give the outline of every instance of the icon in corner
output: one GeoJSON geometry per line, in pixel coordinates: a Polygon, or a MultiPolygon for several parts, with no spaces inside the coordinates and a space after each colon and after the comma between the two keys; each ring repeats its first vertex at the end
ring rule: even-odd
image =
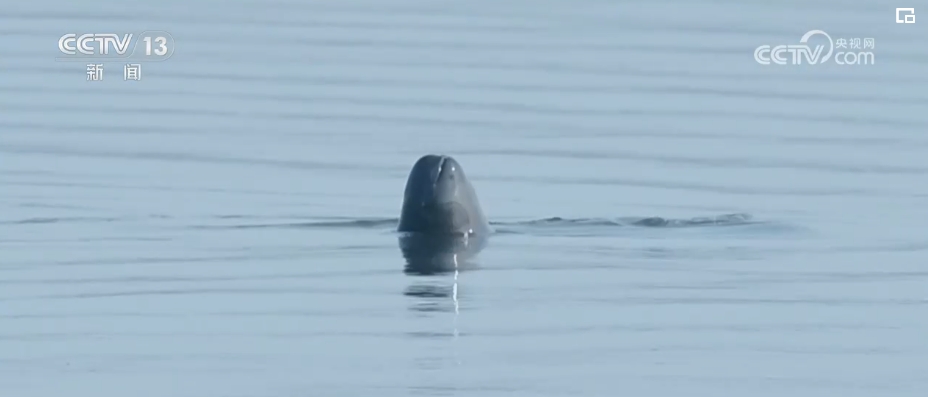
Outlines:
{"type": "Polygon", "coordinates": [[[915,24],[915,8],[896,8],[896,23],[899,24],[903,23],[908,24],[915,24]]]}

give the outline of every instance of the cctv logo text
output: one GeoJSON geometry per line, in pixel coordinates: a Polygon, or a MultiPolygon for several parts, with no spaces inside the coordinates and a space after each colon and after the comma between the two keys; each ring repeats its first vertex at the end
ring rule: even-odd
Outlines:
{"type": "MultiPolygon", "coordinates": [[[[826,63],[834,54],[834,62],[840,65],[846,65],[875,64],[875,54],[871,51],[861,51],[857,52],[845,51],[835,52],[835,42],[826,32],[819,30],[811,30],[803,35],[797,44],[772,46],[768,45],[761,45],[754,50],[754,58],[756,62],[762,65],[774,64],[779,65],[802,65],[804,58],[806,64],[813,65],[826,63]],[[812,47],[807,44],[810,39],[817,35],[824,36],[828,41],[827,47],[821,44],[812,47]]],[[[843,39],[842,42],[839,48],[844,46],[843,39]]]]}
{"type": "Polygon", "coordinates": [[[70,55],[76,55],[78,51],[82,54],[90,56],[95,55],[101,55],[106,56],[110,54],[109,50],[112,47],[117,55],[121,56],[126,54],[129,48],[130,41],[133,36],[132,34],[126,34],[121,38],[116,34],[111,33],[107,34],[85,34],[78,36],[75,34],[66,34],[61,37],[58,42],[58,48],[63,54],[70,55]],[[99,44],[95,48],[90,45],[95,42],[99,44]]]}
{"type": "Polygon", "coordinates": [[[132,58],[141,61],[162,61],[172,56],[174,51],[174,39],[168,32],[160,31],[146,31],[139,34],[92,33],[82,34],[70,33],[62,35],[58,41],[58,47],[60,54],[56,59],[60,61],[82,61],[93,60],[100,61],[132,58]]]}

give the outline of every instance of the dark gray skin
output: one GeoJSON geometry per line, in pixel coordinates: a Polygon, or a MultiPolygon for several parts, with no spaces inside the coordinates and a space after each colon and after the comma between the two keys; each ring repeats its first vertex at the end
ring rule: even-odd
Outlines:
{"type": "Polygon", "coordinates": [[[400,247],[407,262],[407,273],[429,274],[459,269],[464,261],[473,257],[485,246],[492,229],[480,205],[475,191],[458,162],[450,156],[438,155],[424,155],[414,165],[407,180],[398,230],[401,234],[400,247]]]}

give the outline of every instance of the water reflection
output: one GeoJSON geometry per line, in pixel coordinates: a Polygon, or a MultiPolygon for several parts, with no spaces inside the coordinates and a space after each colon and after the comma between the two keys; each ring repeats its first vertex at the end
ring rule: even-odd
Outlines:
{"type": "Polygon", "coordinates": [[[459,280],[460,272],[455,271],[451,285],[417,283],[409,286],[403,293],[406,296],[416,298],[415,303],[410,309],[419,312],[454,312],[456,315],[460,313],[459,288],[459,280]]]}
{"type": "Polygon", "coordinates": [[[444,362],[450,359],[456,366],[461,364],[458,349],[458,339],[461,335],[459,324],[460,310],[459,289],[460,271],[454,271],[451,284],[447,285],[445,279],[418,279],[404,291],[404,295],[414,298],[414,303],[410,306],[410,310],[431,317],[440,318],[442,315],[436,316],[436,312],[453,312],[451,328],[449,333],[445,325],[440,325],[437,330],[431,326],[422,329],[417,327],[416,331],[407,333],[410,337],[423,338],[451,337],[451,346],[452,352],[451,357],[443,356],[422,358],[432,362],[444,362]]]}
{"type": "MultiPolygon", "coordinates": [[[[439,277],[415,277],[403,293],[414,300],[409,309],[424,317],[430,317],[423,323],[417,323],[415,330],[407,335],[417,338],[451,337],[450,352],[442,349],[436,355],[430,354],[426,357],[419,357],[416,361],[419,370],[445,370],[445,363],[455,366],[461,365],[458,342],[460,335],[459,319],[460,315],[459,284],[461,271],[476,268],[474,258],[487,245],[487,236],[482,234],[442,234],[402,233],[399,238],[399,246],[406,263],[404,271],[409,276],[441,276],[439,277]],[[450,327],[443,322],[444,312],[453,312],[450,327]],[[453,274],[452,282],[448,285],[447,273],[453,274]],[[422,367],[421,363],[429,363],[428,367],[422,367]],[[434,320],[440,321],[435,325],[434,320]]],[[[420,393],[425,390],[433,391],[445,389],[435,389],[430,385],[415,385],[410,388],[410,393],[420,393]]]]}
{"type": "Polygon", "coordinates": [[[434,234],[404,233],[399,236],[399,244],[402,254],[406,261],[404,272],[409,275],[431,275],[457,272],[476,268],[476,264],[472,262],[474,258],[487,244],[487,239],[486,235],[460,234],[434,234]]]}

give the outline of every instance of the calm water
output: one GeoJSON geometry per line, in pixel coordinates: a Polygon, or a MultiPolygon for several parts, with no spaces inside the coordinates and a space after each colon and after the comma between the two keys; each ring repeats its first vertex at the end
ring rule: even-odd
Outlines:
{"type": "Polygon", "coordinates": [[[928,129],[925,24],[893,24],[893,4],[880,1],[602,1],[174,1],[156,3],[32,1],[0,10],[0,368],[0,391],[7,396],[372,396],[436,395],[591,396],[924,396],[928,391],[928,208],[928,129]],[[430,277],[405,275],[394,231],[407,171],[420,155],[434,152],[455,155],[473,181],[487,214],[504,233],[494,236],[475,269],[430,277]],[[166,62],[143,64],[142,81],[123,81],[120,62],[106,63],[103,81],[86,82],[85,63],[55,62],[57,38],[66,33],[135,33],[152,28],[172,32],[176,53],[166,62]],[[760,66],[751,56],[757,45],[795,44],[810,29],[824,29],[833,39],[874,38],[876,65],[760,66]],[[631,221],[658,216],[669,223],[636,227],[631,221]]]}

